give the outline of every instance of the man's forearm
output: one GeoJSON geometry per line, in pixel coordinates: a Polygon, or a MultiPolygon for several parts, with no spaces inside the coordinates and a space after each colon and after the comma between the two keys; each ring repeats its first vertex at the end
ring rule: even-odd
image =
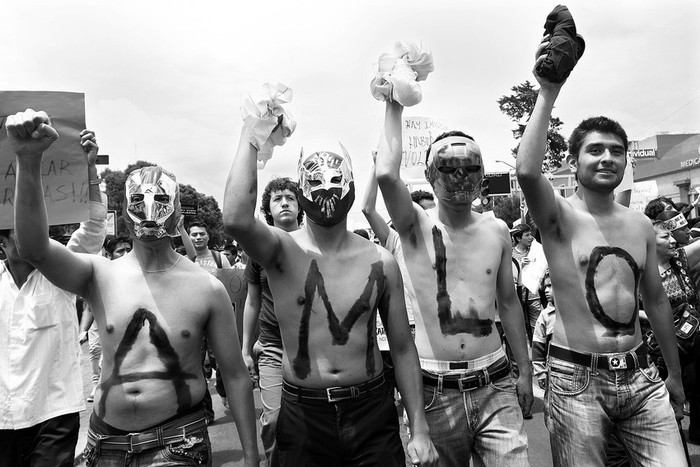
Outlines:
{"type": "Polygon", "coordinates": [[[428,433],[428,426],[425,418],[422,377],[415,345],[411,342],[409,345],[397,352],[392,351],[392,358],[395,363],[395,372],[397,385],[408,414],[411,427],[411,433],[428,433]]]}
{"type": "Polygon", "coordinates": [[[228,377],[224,374],[224,383],[229,404],[236,426],[239,436],[240,442],[247,460],[251,462],[257,459],[258,453],[256,433],[255,411],[253,398],[251,381],[247,374],[232,378],[228,377]]]}
{"type": "Polygon", "coordinates": [[[384,131],[377,150],[376,172],[378,176],[385,176],[390,174],[396,177],[399,177],[402,154],[402,138],[401,125],[403,108],[400,104],[387,101],[386,105],[385,114],[384,131]]]}
{"type": "Polygon", "coordinates": [[[554,104],[561,88],[542,88],[539,92],[532,114],[523,133],[516,160],[516,168],[518,177],[528,176],[532,177],[541,176],[542,167],[546,150],[549,122],[554,104]]]}
{"type": "Polygon", "coordinates": [[[238,231],[248,229],[254,221],[254,213],[257,195],[257,150],[249,141],[244,132],[242,132],[237,153],[228,176],[224,197],[224,207],[223,218],[226,229],[230,231],[238,231]]]}
{"type": "Polygon", "coordinates": [[[501,320],[506,337],[511,348],[516,361],[518,365],[518,369],[521,375],[531,376],[532,372],[531,363],[527,351],[527,340],[525,330],[525,323],[524,318],[517,305],[513,305],[508,307],[503,307],[500,314],[501,320]]]}
{"type": "Polygon", "coordinates": [[[29,259],[45,255],[49,245],[48,228],[48,221],[44,199],[40,173],[42,157],[18,157],[16,161],[17,167],[15,197],[15,228],[20,254],[29,259]]]}

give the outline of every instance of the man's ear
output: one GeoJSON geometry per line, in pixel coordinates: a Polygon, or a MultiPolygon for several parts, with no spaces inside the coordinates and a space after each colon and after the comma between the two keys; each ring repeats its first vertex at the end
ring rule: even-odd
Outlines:
{"type": "Polygon", "coordinates": [[[569,154],[568,154],[566,158],[566,161],[572,173],[575,174],[577,171],[577,160],[573,155],[569,154]]]}

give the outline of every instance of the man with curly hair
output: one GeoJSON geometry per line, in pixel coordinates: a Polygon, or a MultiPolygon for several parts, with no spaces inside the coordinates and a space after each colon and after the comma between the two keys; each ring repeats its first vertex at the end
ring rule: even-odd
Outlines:
{"type": "MultiPolygon", "coordinates": [[[[245,276],[248,286],[244,312],[243,323],[242,355],[251,376],[258,378],[262,401],[261,426],[261,436],[267,461],[270,467],[279,465],[275,435],[276,424],[280,406],[282,383],[282,343],[279,326],[275,315],[274,302],[265,271],[257,262],[251,259],[246,266],[245,276]],[[255,331],[258,326],[260,331],[256,341],[255,331]]],[[[270,180],[263,193],[260,211],[268,224],[288,232],[298,230],[304,216],[296,197],[297,184],[287,177],[270,180]]]]}

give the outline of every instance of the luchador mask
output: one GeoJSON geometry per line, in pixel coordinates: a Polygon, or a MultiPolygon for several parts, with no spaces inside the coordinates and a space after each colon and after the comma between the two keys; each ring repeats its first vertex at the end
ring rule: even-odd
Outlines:
{"type": "Polygon", "coordinates": [[[434,143],[431,147],[426,172],[426,178],[431,185],[436,196],[448,203],[471,204],[482,192],[488,186],[485,181],[482,159],[479,148],[473,140],[460,136],[450,136],[434,143]]]}
{"type": "Polygon", "coordinates": [[[344,219],[349,211],[354,201],[355,193],[351,162],[349,155],[346,149],[340,144],[344,156],[329,151],[319,151],[305,157],[302,149],[298,165],[299,185],[297,198],[300,205],[310,220],[317,224],[328,226],[336,225],[344,219]]]}
{"type": "Polygon", "coordinates": [[[160,238],[167,235],[172,236],[179,235],[177,228],[181,210],[179,196],[179,189],[174,175],[157,166],[150,166],[141,168],[130,173],[125,184],[124,218],[130,231],[138,238],[149,236],[160,238]]]}

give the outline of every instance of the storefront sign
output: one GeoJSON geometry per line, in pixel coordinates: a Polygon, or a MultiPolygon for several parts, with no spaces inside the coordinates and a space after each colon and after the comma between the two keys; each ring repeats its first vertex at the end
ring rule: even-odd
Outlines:
{"type": "Polygon", "coordinates": [[[656,158],[658,152],[657,148],[649,148],[645,149],[629,149],[627,152],[628,157],[635,158],[656,158]]]}
{"type": "Polygon", "coordinates": [[[695,157],[697,158],[688,159],[680,162],[680,167],[683,168],[687,168],[696,166],[700,165],[700,157],[695,157]]]}

